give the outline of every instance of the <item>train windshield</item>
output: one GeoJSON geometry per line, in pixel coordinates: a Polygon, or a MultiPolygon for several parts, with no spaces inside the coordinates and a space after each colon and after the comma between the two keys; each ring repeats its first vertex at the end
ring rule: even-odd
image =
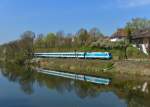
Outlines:
{"type": "Polygon", "coordinates": [[[109,52],[109,56],[112,56],[111,52],[110,54],[109,52]]]}
{"type": "Polygon", "coordinates": [[[113,58],[112,57],[112,54],[110,53],[109,52],[109,57],[113,58]]]}

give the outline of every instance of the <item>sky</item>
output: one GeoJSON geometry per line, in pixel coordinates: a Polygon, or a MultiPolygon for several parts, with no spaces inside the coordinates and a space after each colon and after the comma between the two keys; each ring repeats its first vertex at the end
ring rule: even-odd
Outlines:
{"type": "Polygon", "coordinates": [[[37,34],[42,33],[47,34],[45,33],[52,32],[63,31],[66,33],[74,33],[80,29],[81,28],[92,29],[90,28],[96,27],[100,29],[100,31],[106,35],[111,35],[118,28],[124,27],[126,23],[127,22],[134,18],[138,17],[150,19],[150,0],[0,0],[0,44],[14,40],[15,40],[24,32],[29,30],[34,32],[37,34]]]}

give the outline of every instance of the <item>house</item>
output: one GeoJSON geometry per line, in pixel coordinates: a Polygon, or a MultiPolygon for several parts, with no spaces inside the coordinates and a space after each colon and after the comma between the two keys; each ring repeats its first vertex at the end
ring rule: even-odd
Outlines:
{"type": "Polygon", "coordinates": [[[132,43],[133,43],[135,47],[137,47],[146,54],[149,54],[150,52],[150,28],[148,29],[140,30],[135,32],[132,37],[132,43]]]}
{"type": "MultiPolygon", "coordinates": [[[[143,52],[148,55],[150,52],[150,28],[146,28],[148,29],[138,30],[136,32],[132,33],[132,43],[134,47],[136,47],[143,52]]],[[[126,30],[124,29],[119,29],[110,37],[110,41],[113,42],[121,41],[125,40],[128,36],[128,34],[126,30]]]]}
{"type": "Polygon", "coordinates": [[[119,29],[111,36],[110,41],[113,42],[121,41],[125,39],[125,37],[126,39],[128,35],[126,30],[124,29],[120,29],[122,28],[119,29]]]}

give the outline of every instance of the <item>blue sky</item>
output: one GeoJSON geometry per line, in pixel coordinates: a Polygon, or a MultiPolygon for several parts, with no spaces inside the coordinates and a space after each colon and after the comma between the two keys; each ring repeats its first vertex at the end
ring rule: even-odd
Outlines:
{"type": "Polygon", "coordinates": [[[41,33],[55,32],[61,30],[65,31],[65,33],[69,33],[69,32],[73,33],[77,31],[81,28],[84,28],[89,29],[95,27],[99,28],[103,33],[107,35],[111,35],[117,28],[124,27],[126,22],[132,19],[132,18],[139,17],[150,19],[150,0],[0,0],[0,44],[6,42],[19,38],[19,35],[25,31],[30,30],[36,33],[36,34],[41,33]]]}

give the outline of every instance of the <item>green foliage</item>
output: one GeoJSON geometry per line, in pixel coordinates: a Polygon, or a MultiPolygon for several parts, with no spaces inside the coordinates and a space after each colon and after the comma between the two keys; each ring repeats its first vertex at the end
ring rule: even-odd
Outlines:
{"type": "Polygon", "coordinates": [[[131,46],[127,48],[127,55],[128,57],[141,58],[146,58],[148,56],[143,53],[138,49],[134,47],[131,47],[131,46]]]}
{"type": "Polygon", "coordinates": [[[65,51],[66,49],[72,51],[73,49],[76,50],[89,50],[84,48],[91,48],[88,46],[92,44],[90,43],[96,42],[98,39],[103,38],[104,38],[102,33],[96,28],[94,28],[89,31],[86,31],[88,30],[82,28],[82,29],[79,30],[75,35],[71,34],[66,35],[62,32],[57,32],[56,34],[52,33],[49,33],[45,36],[41,34],[35,39],[34,46],[35,51],[46,50],[53,51],[53,50],[57,51],[61,51],[63,50],[65,51]]]}
{"type": "Polygon", "coordinates": [[[132,42],[132,30],[130,28],[126,28],[127,34],[127,39],[131,45],[132,42]]]}
{"type": "Polygon", "coordinates": [[[85,47],[82,47],[78,50],[84,51],[88,51],[92,50],[92,48],[90,47],[83,46],[85,47]]]}
{"type": "Polygon", "coordinates": [[[125,27],[125,29],[131,29],[132,33],[133,32],[137,30],[140,30],[148,28],[150,28],[150,20],[148,20],[144,18],[135,18],[130,21],[128,22],[127,23],[125,27]]]}
{"type": "Polygon", "coordinates": [[[33,32],[29,31],[26,32],[21,35],[21,39],[14,41],[8,43],[3,45],[3,49],[0,56],[3,56],[5,59],[5,61],[14,62],[19,64],[23,64],[28,60],[32,59],[33,53],[33,41],[35,34],[33,32]]]}
{"type": "Polygon", "coordinates": [[[105,64],[105,69],[109,69],[113,67],[114,63],[110,62],[109,63],[108,62],[106,66],[105,64]]]}
{"type": "Polygon", "coordinates": [[[75,34],[69,34],[65,35],[62,31],[55,33],[48,33],[47,35],[39,34],[34,40],[35,35],[33,32],[29,31],[26,32],[22,34],[20,39],[15,41],[13,41],[0,47],[0,52],[1,50],[0,57],[2,58],[6,58],[7,61],[16,59],[19,63],[24,62],[27,58],[27,60],[32,58],[33,52],[42,52],[67,51],[99,51],[106,52],[104,51],[110,52],[113,54],[113,58],[117,59],[116,57],[118,57],[118,59],[122,59],[132,56],[140,57],[137,55],[141,55],[139,56],[144,57],[144,55],[138,53],[142,53],[132,48],[127,48],[131,46],[132,33],[135,28],[139,29],[140,28],[146,28],[150,25],[148,24],[143,23],[148,21],[144,19],[134,19],[130,22],[126,24],[128,25],[124,28],[126,29],[128,33],[128,37],[126,40],[117,42],[110,42],[110,40],[106,37],[104,37],[102,33],[96,28],[92,28],[92,29],[88,31],[85,29],[81,29],[75,34]]]}
{"type": "Polygon", "coordinates": [[[97,42],[93,42],[91,45],[91,47],[95,47],[104,49],[108,50],[109,49],[115,49],[113,48],[117,49],[121,49],[127,47],[129,45],[128,41],[124,40],[126,41],[112,42],[108,40],[102,39],[103,40],[99,39],[97,42]]]}
{"type": "Polygon", "coordinates": [[[56,42],[57,38],[55,34],[51,33],[48,33],[46,37],[44,37],[45,46],[48,47],[53,47],[54,46],[55,47],[56,46],[56,42]]]}

